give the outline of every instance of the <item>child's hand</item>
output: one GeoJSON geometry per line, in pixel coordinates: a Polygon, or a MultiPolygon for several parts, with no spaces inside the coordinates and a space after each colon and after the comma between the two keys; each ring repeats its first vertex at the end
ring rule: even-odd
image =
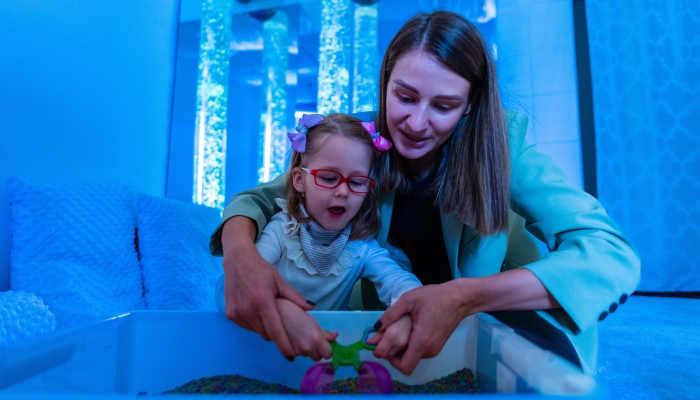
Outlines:
{"type": "Polygon", "coordinates": [[[400,357],[407,346],[412,329],[412,321],[410,315],[406,314],[393,324],[379,332],[374,336],[367,340],[367,344],[377,344],[373,353],[375,357],[390,360],[393,358],[400,357]]]}
{"type": "Polygon", "coordinates": [[[323,359],[329,359],[332,355],[332,351],[329,342],[336,339],[338,332],[327,332],[321,329],[316,320],[304,310],[290,301],[282,298],[276,298],[276,304],[279,312],[286,332],[294,349],[296,355],[307,356],[316,361],[323,359]]]}

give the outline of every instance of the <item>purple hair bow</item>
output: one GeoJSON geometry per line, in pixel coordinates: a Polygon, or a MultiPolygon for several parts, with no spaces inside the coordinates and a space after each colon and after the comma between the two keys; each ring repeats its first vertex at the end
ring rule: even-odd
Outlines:
{"type": "Polygon", "coordinates": [[[295,128],[295,132],[288,132],[287,135],[292,143],[292,149],[300,153],[304,153],[306,145],[306,136],[310,128],[323,122],[324,118],[318,114],[303,114],[299,121],[298,125],[295,128]]]}
{"type": "Polygon", "coordinates": [[[366,129],[373,139],[374,144],[378,150],[383,151],[389,150],[392,147],[392,143],[385,138],[381,136],[379,132],[376,132],[374,122],[362,122],[362,126],[366,129]]]}

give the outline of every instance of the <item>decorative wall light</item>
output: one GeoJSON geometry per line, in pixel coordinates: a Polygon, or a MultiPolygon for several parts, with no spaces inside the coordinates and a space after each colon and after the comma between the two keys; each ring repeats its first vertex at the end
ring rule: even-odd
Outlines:
{"type": "Polygon", "coordinates": [[[197,94],[197,105],[194,162],[193,202],[216,208],[223,208],[225,199],[225,167],[227,104],[228,97],[229,49],[233,0],[203,0],[201,27],[201,37],[197,94]]]}
{"type": "Polygon", "coordinates": [[[261,119],[258,172],[258,182],[267,182],[284,172],[287,149],[286,124],[287,97],[286,86],[286,80],[288,65],[288,17],[282,10],[265,10],[251,15],[263,21],[263,41],[262,78],[263,110],[261,114],[261,119]]]}
{"type": "Polygon", "coordinates": [[[348,93],[349,89],[350,51],[350,12],[351,0],[321,0],[321,27],[319,49],[318,94],[318,112],[323,115],[337,112],[347,113],[349,109],[348,93]]]}
{"type": "Polygon", "coordinates": [[[355,0],[354,21],[354,33],[353,52],[354,58],[353,101],[352,112],[371,111],[376,110],[375,99],[378,87],[377,83],[379,71],[378,58],[378,15],[377,0],[355,0]]]}

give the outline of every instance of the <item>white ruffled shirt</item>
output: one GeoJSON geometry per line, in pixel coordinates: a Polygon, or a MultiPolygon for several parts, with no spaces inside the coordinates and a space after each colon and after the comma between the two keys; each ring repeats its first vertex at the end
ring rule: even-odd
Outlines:
{"type": "Polygon", "coordinates": [[[275,215],[263,230],[256,246],[263,258],[275,267],[284,279],[307,299],[316,303],[315,310],[347,310],[352,289],[358,279],[367,278],[375,284],[381,301],[389,305],[393,303],[405,292],[421,286],[420,282],[410,271],[410,261],[398,248],[385,249],[373,238],[349,241],[326,276],[320,275],[304,252],[301,246],[298,221],[286,212],[286,204],[280,201],[283,211],[275,215]],[[401,267],[392,257],[401,262],[401,267]]]}

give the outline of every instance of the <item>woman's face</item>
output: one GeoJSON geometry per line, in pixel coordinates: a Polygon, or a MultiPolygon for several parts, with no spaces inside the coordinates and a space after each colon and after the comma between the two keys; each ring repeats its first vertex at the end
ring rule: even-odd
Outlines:
{"type": "Polygon", "coordinates": [[[421,49],[414,49],[399,58],[389,78],[386,102],[388,126],[392,140],[398,152],[409,160],[413,174],[418,178],[423,177],[429,173],[437,158],[439,148],[452,134],[461,117],[468,111],[468,100],[471,83],[467,80],[438,62],[435,57],[421,49]]]}

